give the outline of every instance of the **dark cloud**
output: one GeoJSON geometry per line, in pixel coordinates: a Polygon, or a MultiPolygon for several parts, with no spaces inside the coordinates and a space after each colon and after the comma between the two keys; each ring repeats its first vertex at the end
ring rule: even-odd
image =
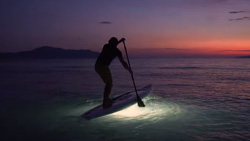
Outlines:
{"type": "Polygon", "coordinates": [[[246,20],[250,20],[250,17],[243,17],[241,18],[229,19],[229,21],[239,21],[246,20]]]}
{"type": "Polygon", "coordinates": [[[233,51],[236,52],[234,51],[239,52],[250,52],[250,50],[221,50],[224,51],[229,52],[233,51]]]}
{"type": "MultiPolygon", "coordinates": [[[[244,14],[249,13],[249,11],[239,10],[237,11],[231,11],[228,13],[233,14],[240,14],[243,15],[241,14],[246,15],[244,14]]],[[[231,21],[239,21],[246,20],[250,20],[250,17],[248,17],[244,16],[246,17],[234,18],[228,20],[231,21]]]]}
{"type": "Polygon", "coordinates": [[[112,22],[107,21],[104,21],[100,22],[100,24],[112,24],[112,22]]]}
{"type": "Polygon", "coordinates": [[[186,51],[191,49],[177,48],[144,48],[144,50],[149,50],[147,51],[152,50],[160,50],[165,51],[163,50],[167,51],[165,50],[170,51],[186,51]]]}
{"type": "Polygon", "coordinates": [[[247,11],[231,11],[228,13],[233,14],[245,13],[247,11]]]}
{"type": "Polygon", "coordinates": [[[239,52],[250,52],[250,50],[236,50],[239,52]]]}
{"type": "Polygon", "coordinates": [[[233,19],[229,19],[229,21],[240,21],[245,19],[242,18],[237,18],[233,19]]]}

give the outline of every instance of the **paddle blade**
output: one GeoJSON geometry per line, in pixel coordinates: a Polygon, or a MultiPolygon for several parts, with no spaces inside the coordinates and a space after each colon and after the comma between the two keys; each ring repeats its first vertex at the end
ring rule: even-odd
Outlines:
{"type": "Polygon", "coordinates": [[[141,99],[137,99],[137,103],[139,107],[145,107],[145,105],[141,99]]]}

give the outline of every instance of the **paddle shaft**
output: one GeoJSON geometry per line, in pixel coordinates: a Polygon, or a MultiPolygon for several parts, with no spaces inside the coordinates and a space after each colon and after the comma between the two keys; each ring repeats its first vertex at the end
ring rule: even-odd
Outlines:
{"type": "MultiPolygon", "coordinates": [[[[130,72],[133,83],[136,94],[137,100],[139,107],[145,107],[144,103],[142,101],[137,92],[137,90],[134,78],[133,73],[131,73],[130,72]],[[139,103],[140,101],[140,105],[139,103]]],[[[129,59],[126,47],[124,40],[123,42],[126,54],[127,62],[128,60],[128,65],[131,71],[132,72],[132,70],[129,59]]]]}

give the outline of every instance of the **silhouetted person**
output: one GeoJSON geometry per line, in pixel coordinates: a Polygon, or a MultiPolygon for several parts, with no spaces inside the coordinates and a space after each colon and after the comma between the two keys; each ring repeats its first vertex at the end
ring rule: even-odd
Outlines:
{"type": "Polygon", "coordinates": [[[111,92],[112,86],[112,76],[110,71],[109,66],[114,58],[117,57],[118,57],[120,61],[124,68],[128,70],[131,74],[132,72],[128,65],[124,60],[121,52],[117,47],[118,44],[126,40],[123,37],[119,42],[118,39],[116,37],[112,37],[111,39],[110,37],[109,43],[104,45],[102,51],[98,57],[96,61],[95,68],[95,70],[99,75],[102,79],[105,84],[104,94],[103,101],[103,108],[106,108],[112,106],[112,102],[109,96],[111,92]]]}

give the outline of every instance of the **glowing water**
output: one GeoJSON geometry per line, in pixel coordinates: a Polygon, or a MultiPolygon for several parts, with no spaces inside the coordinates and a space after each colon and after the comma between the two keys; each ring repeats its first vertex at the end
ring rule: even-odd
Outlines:
{"type": "Polygon", "coordinates": [[[170,103],[167,103],[167,101],[163,101],[159,99],[161,98],[154,96],[149,96],[143,100],[146,105],[146,107],[138,107],[137,104],[135,104],[125,109],[109,115],[113,117],[111,118],[115,118],[123,120],[129,120],[133,119],[142,120],[153,120],[151,119],[157,120],[161,119],[164,117],[169,116],[175,114],[180,114],[181,111],[179,106],[177,105],[174,106],[174,105],[170,103]]]}

